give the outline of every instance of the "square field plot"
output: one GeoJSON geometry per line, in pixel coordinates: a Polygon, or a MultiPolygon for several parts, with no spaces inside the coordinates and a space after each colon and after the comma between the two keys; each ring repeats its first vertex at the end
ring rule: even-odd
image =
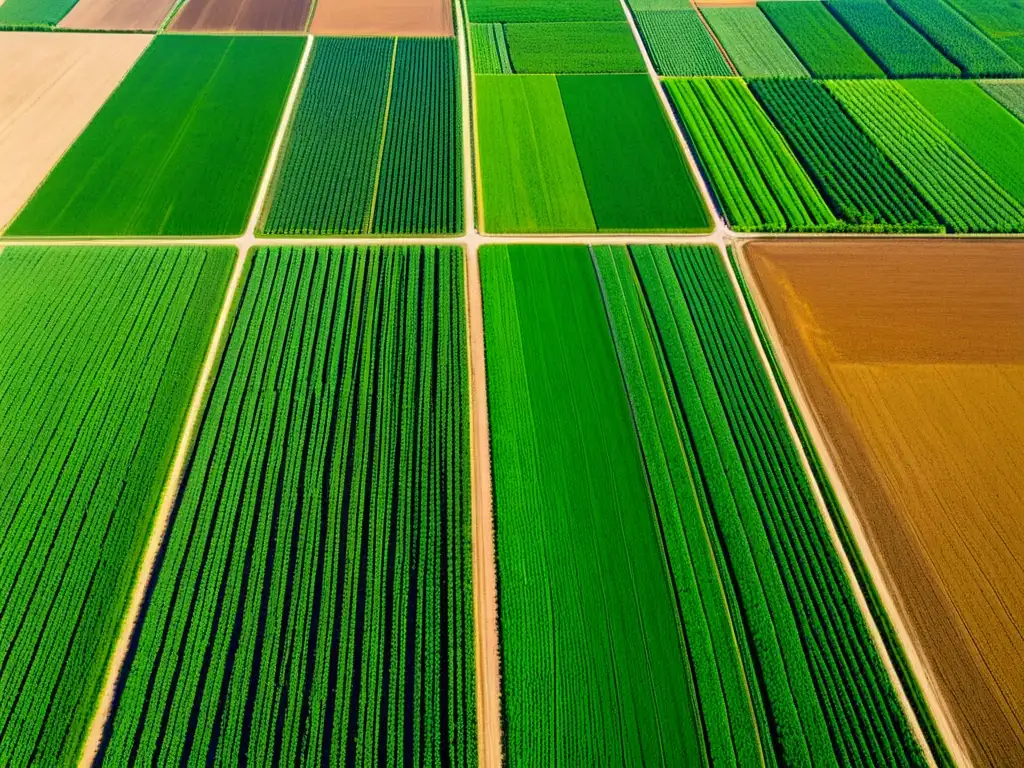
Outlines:
{"type": "Polygon", "coordinates": [[[459,116],[457,57],[454,39],[447,39],[360,38],[319,38],[315,43],[304,86],[260,226],[261,233],[290,235],[389,234],[452,234],[463,230],[461,128],[459,116]]]}
{"type": "Polygon", "coordinates": [[[732,73],[710,34],[695,10],[638,10],[634,9],[633,14],[653,62],[659,74],[681,76],[728,76],[732,73]]]}
{"type": "Polygon", "coordinates": [[[4,534],[0,542],[0,592],[5,596],[0,620],[2,761],[6,765],[74,766],[77,762],[125,613],[237,253],[234,248],[77,248],[60,246],[0,248],[0,443],[0,506],[3,510],[4,534]]]}
{"type": "Polygon", "coordinates": [[[0,44],[0,208],[0,228],[9,223],[100,107],[152,39],[143,35],[96,35],[72,33],[62,34],[22,32],[3,32],[0,44]]]}
{"type": "Polygon", "coordinates": [[[137,629],[137,644],[110,720],[103,765],[378,765],[474,767],[477,756],[471,539],[469,388],[463,254],[457,247],[256,249],[212,388],[148,602],[137,629]]]}
{"type": "Polygon", "coordinates": [[[569,232],[646,230],[651,231],[703,231],[709,228],[709,216],[648,77],[625,75],[527,76],[477,75],[477,125],[484,228],[488,232],[569,232]]]}
{"type": "Polygon", "coordinates": [[[740,75],[747,77],[807,77],[808,73],[801,62],[758,7],[708,7],[701,11],[740,75]]]}
{"type": "Polygon", "coordinates": [[[9,235],[99,236],[220,235],[240,234],[244,229],[304,42],[302,38],[168,36],[158,37],[54,169],[10,227],[9,235]]]}

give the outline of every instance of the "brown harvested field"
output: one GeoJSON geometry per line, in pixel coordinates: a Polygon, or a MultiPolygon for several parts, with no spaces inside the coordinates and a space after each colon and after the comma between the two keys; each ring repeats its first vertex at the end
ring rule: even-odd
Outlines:
{"type": "Polygon", "coordinates": [[[318,0],[310,30],[315,35],[445,36],[454,35],[451,0],[318,0]]]}
{"type": "Polygon", "coordinates": [[[188,0],[175,17],[170,27],[173,31],[190,32],[302,32],[306,30],[312,0],[188,0]]]}
{"type": "Polygon", "coordinates": [[[25,32],[4,32],[0,52],[0,207],[0,228],[6,227],[64,152],[77,137],[152,39],[150,35],[25,32]]]}
{"type": "Polygon", "coordinates": [[[99,30],[154,31],[158,29],[173,7],[175,0],[80,0],[59,23],[57,27],[69,29],[99,30]]]}
{"type": "Polygon", "coordinates": [[[811,412],[807,416],[825,444],[901,618],[926,669],[928,687],[939,692],[958,739],[972,761],[981,765],[1024,766],[1024,313],[1024,241],[825,240],[748,243],[741,263],[776,342],[811,412]]]}

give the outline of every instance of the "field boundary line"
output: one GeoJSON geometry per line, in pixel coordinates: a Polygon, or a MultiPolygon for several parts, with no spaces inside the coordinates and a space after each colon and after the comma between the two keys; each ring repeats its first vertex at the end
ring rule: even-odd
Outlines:
{"type": "Polygon", "coordinates": [[[281,116],[273,142],[269,151],[260,184],[258,188],[245,232],[240,238],[233,239],[229,244],[237,245],[243,252],[250,246],[255,244],[255,231],[264,209],[273,179],[277,170],[278,160],[296,109],[299,93],[305,80],[305,75],[312,52],[314,38],[311,34],[306,36],[306,42],[293,79],[286,102],[283,107],[281,116]]]}
{"type": "Polygon", "coordinates": [[[98,754],[104,731],[112,714],[115,688],[123,672],[123,667],[131,641],[139,621],[144,600],[153,575],[157,557],[165,538],[171,514],[179,494],[187,458],[191,452],[197,424],[207,398],[208,385],[220,354],[224,332],[234,308],[236,291],[245,272],[248,250],[239,249],[235,264],[225,294],[179,438],[173,461],[164,486],[136,577],[129,604],[125,613],[114,649],[108,662],[104,681],[79,759],[79,768],[92,766],[98,754]]]}
{"type": "Polygon", "coordinates": [[[618,0],[630,27],[635,43],[639,49],[652,85],[661,103],[664,115],[672,129],[683,152],[691,173],[697,185],[704,203],[710,215],[713,227],[710,237],[714,243],[723,246],[725,237],[732,234],[716,204],[707,181],[675,115],[674,109],[666,94],[630,8],[626,0],[618,0]]]}
{"type": "Polygon", "coordinates": [[[388,133],[388,128],[392,101],[399,37],[395,36],[394,40],[391,60],[389,82],[382,127],[381,142],[376,165],[376,170],[367,219],[365,226],[367,232],[372,232],[383,161],[388,133]]]}
{"type": "MultiPolygon", "coordinates": [[[[899,700],[904,714],[929,766],[936,767],[937,762],[912,705],[896,670],[838,533],[801,441],[763,345],[739,282],[742,277],[750,285],[744,274],[738,275],[731,265],[728,254],[723,247],[719,254],[762,366],[770,382],[777,408],[781,411],[791,440],[799,456],[802,471],[810,486],[820,515],[824,522],[832,545],[840,560],[847,580],[876,649],[899,700]]],[[[851,526],[859,549],[890,619],[901,638],[904,648],[914,649],[907,657],[935,716],[939,710],[940,729],[958,764],[966,766],[970,765],[957,740],[953,739],[944,715],[944,703],[936,691],[931,690],[913,646],[907,646],[908,635],[895,609],[895,605],[880,576],[880,572],[858,523],[851,526]]],[[[822,458],[826,470],[843,507],[850,510],[850,500],[827,453],[822,458]]],[[[801,412],[812,414],[798,386],[790,386],[801,412]]],[[[815,425],[807,424],[820,454],[822,449],[820,435],[815,425]]],[[[786,376],[796,382],[787,360],[779,356],[779,361],[786,376]]],[[[774,340],[773,326],[767,325],[772,321],[758,308],[767,330],[774,340]]],[[[756,303],[757,295],[753,285],[751,297],[756,303]]],[[[737,265],[743,264],[742,256],[737,254],[737,265]]],[[[779,354],[781,345],[775,344],[775,351],[779,354]]],[[[847,515],[853,524],[856,516],[847,515]]]]}
{"type": "Polygon", "coordinates": [[[466,313],[468,326],[470,383],[470,443],[472,467],[472,566],[473,574],[478,762],[480,768],[500,768],[502,764],[502,748],[501,691],[495,539],[493,520],[493,501],[483,312],[478,248],[466,248],[466,313]]]}

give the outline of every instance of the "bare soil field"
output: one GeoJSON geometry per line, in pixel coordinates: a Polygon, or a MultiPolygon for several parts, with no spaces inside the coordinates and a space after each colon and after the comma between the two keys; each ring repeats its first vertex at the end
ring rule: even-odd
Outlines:
{"type": "Polygon", "coordinates": [[[315,35],[447,36],[454,35],[453,27],[452,6],[450,0],[319,0],[313,18],[310,31],[315,35]]]}
{"type": "Polygon", "coordinates": [[[1024,241],[879,241],[819,240],[747,244],[742,261],[780,349],[787,359],[812,413],[807,414],[825,443],[900,614],[927,669],[928,684],[939,692],[957,735],[972,761],[980,765],[1024,765],[1024,432],[1024,241]]]}
{"type": "Polygon", "coordinates": [[[215,32],[303,32],[306,28],[312,0],[189,0],[175,17],[170,27],[174,31],[215,32]]]}
{"type": "Polygon", "coordinates": [[[0,213],[0,230],[7,225],[86,125],[150,42],[152,36],[135,34],[130,35],[29,32],[4,32],[0,53],[0,213]]]}
{"type": "Polygon", "coordinates": [[[58,27],[69,29],[97,30],[154,31],[158,29],[174,5],[175,0],[80,0],[68,14],[59,22],[58,27]]]}

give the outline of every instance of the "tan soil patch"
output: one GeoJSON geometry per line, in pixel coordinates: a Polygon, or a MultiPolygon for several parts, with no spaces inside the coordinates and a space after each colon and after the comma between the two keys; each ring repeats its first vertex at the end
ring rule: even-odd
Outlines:
{"type": "Polygon", "coordinates": [[[80,0],[60,22],[57,27],[71,29],[114,30],[131,30],[154,31],[158,29],[173,7],[175,0],[80,0]]]}
{"type": "Polygon", "coordinates": [[[151,35],[126,35],[28,32],[3,32],[0,47],[0,202],[0,227],[6,227],[70,145],[74,141],[149,43],[151,35]]]}
{"type": "Polygon", "coordinates": [[[449,36],[454,35],[451,0],[319,0],[314,15],[310,31],[315,35],[449,36]]]}
{"type": "Polygon", "coordinates": [[[189,0],[173,20],[171,27],[174,31],[207,31],[230,32],[238,31],[261,32],[301,32],[305,30],[312,0],[189,0]]]}
{"type": "Polygon", "coordinates": [[[982,765],[1024,765],[1024,592],[1024,298],[1024,241],[822,241],[754,243],[745,248],[748,267],[819,428],[900,615],[924,661],[928,684],[937,688],[971,759],[982,765]]]}

